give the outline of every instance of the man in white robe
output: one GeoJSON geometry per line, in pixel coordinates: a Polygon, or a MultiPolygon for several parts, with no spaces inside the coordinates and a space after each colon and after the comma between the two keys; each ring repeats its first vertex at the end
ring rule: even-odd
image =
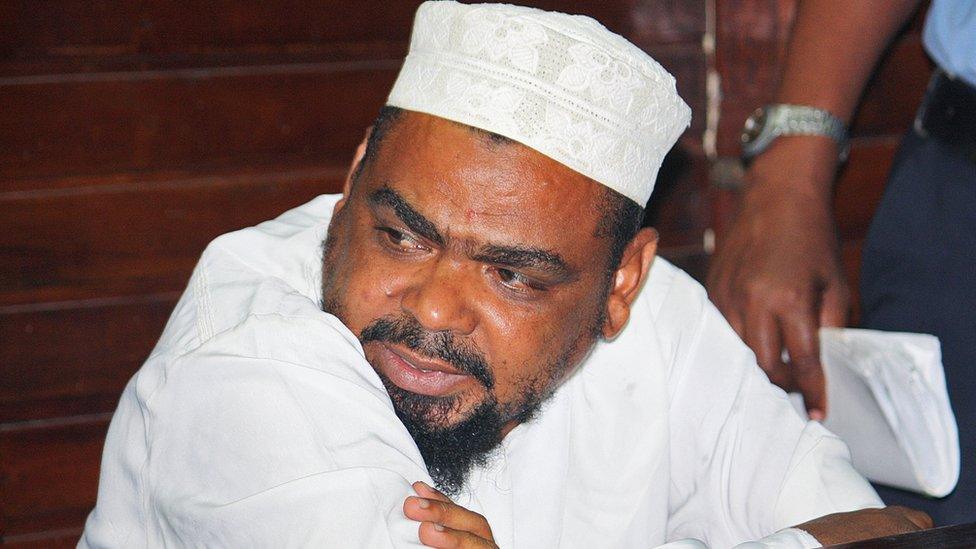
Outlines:
{"type": "Polygon", "coordinates": [[[689,537],[719,548],[757,539],[769,546],[803,546],[914,529],[925,520],[903,509],[884,509],[870,486],[851,468],[845,445],[817,424],[800,421],[782,392],[768,383],[751,354],[707,300],[700,285],[654,254],[656,234],[635,224],[664,154],[687,124],[687,109],[674,92],[673,79],[643,53],[590,20],[507,6],[468,6],[431,1],[420,8],[406,67],[381,118],[355,161],[342,196],[324,196],[261,225],[219,237],[206,249],[152,356],[125,389],[106,442],[98,502],[87,523],[80,547],[202,546],[451,547],[649,547],[689,537]],[[586,117],[644,106],[636,126],[600,134],[586,117]],[[533,71],[548,89],[517,71],[533,71]]]}

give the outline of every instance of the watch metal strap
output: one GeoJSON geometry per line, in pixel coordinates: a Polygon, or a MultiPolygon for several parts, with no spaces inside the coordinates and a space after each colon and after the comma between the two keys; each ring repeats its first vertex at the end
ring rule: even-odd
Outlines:
{"type": "Polygon", "coordinates": [[[832,138],[839,143],[846,141],[847,135],[844,123],[838,118],[826,110],[802,105],[778,104],[769,106],[767,110],[767,122],[778,135],[821,135],[832,138]]]}
{"type": "MultiPolygon", "coordinates": [[[[770,104],[760,110],[764,119],[758,136],[746,141],[744,133],[743,151],[745,159],[750,159],[762,153],[777,137],[796,135],[819,135],[833,139],[838,145],[840,162],[846,160],[849,152],[849,144],[846,127],[842,121],[827,110],[804,105],[784,104],[770,104]]],[[[751,119],[746,128],[748,132],[751,119]]]]}

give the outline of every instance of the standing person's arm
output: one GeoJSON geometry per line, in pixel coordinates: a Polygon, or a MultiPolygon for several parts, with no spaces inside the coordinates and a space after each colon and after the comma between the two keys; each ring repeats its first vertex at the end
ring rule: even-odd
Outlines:
{"type": "MultiPolygon", "coordinates": [[[[715,256],[708,277],[709,294],[737,332],[757,355],[758,362],[773,382],[785,388],[801,390],[813,418],[822,417],[827,407],[817,332],[820,325],[843,325],[847,315],[848,289],[841,269],[831,205],[832,187],[839,156],[837,142],[822,136],[790,136],[779,138],[754,161],[747,172],[739,211],[715,256]],[[788,366],[781,360],[782,348],[787,349],[792,361],[788,366]]],[[[800,3],[788,53],[783,79],[775,102],[824,108],[848,124],[867,80],[886,45],[917,7],[919,0],[862,0],[855,2],[828,0],[807,0],[800,3]]]]}

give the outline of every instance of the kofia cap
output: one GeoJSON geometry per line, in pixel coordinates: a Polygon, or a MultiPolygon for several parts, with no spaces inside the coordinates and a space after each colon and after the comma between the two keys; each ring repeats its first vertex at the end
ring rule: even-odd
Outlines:
{"type": "Polygon", "coordinates": [[[460,4],[451,0],[425,1],[417,11],[408,54],[386,104],[430,114],[509,137],[622,194],[643,206],[651,193],[664,157],[690,122],[690,109],[677,94],[674,79],[662,66],[637,47],[591,18],[503,4],[460,4]]]}

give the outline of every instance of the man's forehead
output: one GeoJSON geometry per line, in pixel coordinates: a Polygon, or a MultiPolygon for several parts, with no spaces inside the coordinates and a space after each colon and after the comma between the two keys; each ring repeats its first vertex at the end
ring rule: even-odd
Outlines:
{"type": "Polygon", "coordinates": [[[517,141],[500,134],[458,122],[452,122],[453,123],[462,127],[471,132],[483,138],[489,145],[500,146],[506,145],[511,146],[517,145],[520,146],[525,146],[517,141]]]}
{"type": "Polygon", "coordinates": [[[510,223],[518,220],[539,227],[572,221],[595,225],[601,199],[605,190],[601,185],[522,144],[486,131],[429,115],[405,111],[383,141],[370,177],[373,190],[385,185],[394,189],[412,203],[422,205],[433,215],[448,212],[505,219],[510,223]]]}
{"type": "Polygon", "coordinates": [[[366,200],[377,214],[388,214],[400,220],[410,219],[414,225],[426,228],[425,236],[436,233],[439,238],[428,238],[436,243],[440,240],[471,249],[488,246],[524,247],[550,251],[557,256],[566,243],[585,244],[596,232],[597,221],[583,211],[584,207],[570,208],[556,201],[544,203],[530,201],[526,194],[514,194],[490,196],[450,182],[430,185],[416,184],[417,180],[408,178],[387,180],[367,193],[366,200]]]}
{"type": "Polygon", "coordinates": [[[604,186],[523,144],[495,133],[431,115],[404,110],[381,148],[381,170],[388,180],[410,180],[417,178],[434,183],[465,183],[479,191],[481,198],[499,198],[557,193],[564,198],[578,197],[581,204],[590,202],[589,198],[601,196],[604,186]],[[490,188],[492,193],[483,193],[490,188]]]}

